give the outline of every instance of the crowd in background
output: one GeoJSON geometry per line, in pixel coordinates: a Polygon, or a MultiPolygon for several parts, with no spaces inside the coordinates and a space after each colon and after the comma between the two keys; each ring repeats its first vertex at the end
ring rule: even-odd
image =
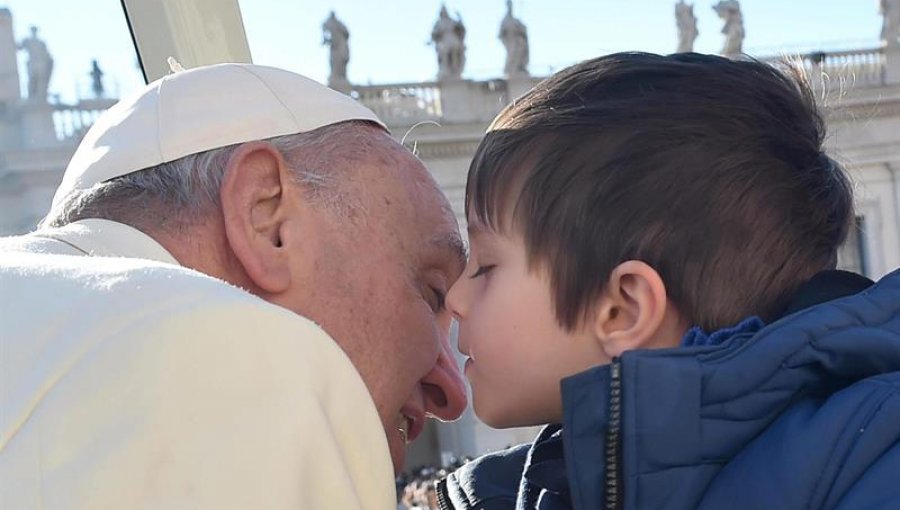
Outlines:
{"type": "Polygon", "coordinates": [[[436,488],[437,482],[472,459],[466,457],[458,459],[454,458],[446,467],[422,466],[414,469],[410,472],[401,474],[397,479],[398,501],[398,510],[439,510],[436,488]]]}

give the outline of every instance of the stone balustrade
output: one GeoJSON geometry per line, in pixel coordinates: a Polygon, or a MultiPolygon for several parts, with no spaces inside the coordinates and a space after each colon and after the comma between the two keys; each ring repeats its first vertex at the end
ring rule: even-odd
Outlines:
{"type": "Polygon", "coordinates": [[[873,48],[842,51],[814,52],[794,57],[788,56],[765,58],[764,61],[770,62],[799,59],[799,63],[810,74],[814,86],[823,81],[832,83],[839,82],[846,87],[875,87],[900,84],[900,49],[888,48],[873,48]]]}
{"type": "Polygon", "coordinates": [[[482,81],[462,80],[451,80],[440,82],[407,83],[379,85],[355,86],[350,94],[371,109],[387,124],[393,126],[410,126],[421,121],[430,121],[452,123],[485,122],[490,121],[510,100],[532,87],[539,80],[527,77],[510,80],[499,79],[482,81]]]}
{"type": "MultiPolygon", "coordinates": [[[[433,121],[441,123],[487,123],[512,99],[531,88],[540,78],[529,78],[520,79],[499,79],[482,81],[460,80],[356,86],[350,94],[371,109],[390,126],[409,126],[424,121],[433,121]]],[[[808,72],[814,87],[823,82],[840,83],[841,89],[879,87],[888,85],[900,85],[900,48],[875,48],[844,51],[816,52],[795,56],[766,57],[761,60],[772,63],[787,60],[794,60],[808,72]]]]}
{"type": "MultiPolygon", "coordinates": [[[[461,80],[440,82],[398,83],[393,84],[354,86],[351,94],[391,126],[410,126],[423,121],[450,123],[488,122],[512,99],[525,91],[540,80],[535,78],[508,80],[501,79],[482,81],[461,80]]],[[[771,57],[762,59],[769,62],[795,58],[813,79],[814,85],[820,81],[817,76],[831,82],[839,81],[843,87],[875,87],[900,84],[900,50],[875,48],[857,50],[809,53],[795,57],[771,57]]],[[[76,104],[51,104],[56,137],[61,142],[78,141],[106,108],[114,104],[110,99],[83,100],[76,104]]]]}
{"type": "Polygon", "coordinates": [[[432,120],[437,121],[443,118],[443,108],[440,84],[434,82],[423,82],[419,83],[406,83],[382,85],[356,86],[351,94],[388,124],[410,124],[418,122],[432,120]]]}
{"type": "Polygon", "coordinates": [[[73,141],[77,143],[103,112],[114,104],[115,100],[101,99],[95,100],[83,100],[73,105],[59,103],[49,104],[53,111],[52,116],[57,140],[61,142],[73,141]]]}

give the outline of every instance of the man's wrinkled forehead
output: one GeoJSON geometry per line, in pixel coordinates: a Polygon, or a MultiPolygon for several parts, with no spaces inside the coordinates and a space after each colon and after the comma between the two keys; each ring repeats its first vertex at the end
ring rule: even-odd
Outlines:
{"type": "Polygon", "coordinates": [[[448,252],[456,259],[460,256],[465,257],[465,248],[459,232],[455,215],[449,202],[433,177],[421,161],[410,151],[395,141],[382,139],[379,144],[379,154],[370,159],[370,168],[361,183],[361,192],[367,195],[375,210],[383,213],[399,235],[409,238],[412,242],[448,252]]]}

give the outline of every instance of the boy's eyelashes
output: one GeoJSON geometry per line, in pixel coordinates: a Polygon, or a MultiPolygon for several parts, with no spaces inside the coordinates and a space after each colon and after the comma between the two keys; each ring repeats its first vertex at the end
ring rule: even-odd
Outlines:
{"type": "Polygon", "coordinates": [[[487,273],[492,270],[496,266],[494,265],[486,265],[484,266],[479,266],[475,273],[469,278],[473,278],[471,279],[477,278],[487,273]]]}

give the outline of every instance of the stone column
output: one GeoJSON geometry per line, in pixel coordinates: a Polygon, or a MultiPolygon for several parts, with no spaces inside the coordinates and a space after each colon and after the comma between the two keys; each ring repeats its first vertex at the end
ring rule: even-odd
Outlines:
{"type": "Polygon", "coordinates": [[[0,103],[5,103],[10,104],[19,102],[21,97],[20,88],[20,83],[17,64],[16,44],[13,31],[12,18],[12,14],[8,9],[0,8],[0,103]]]}
{"type": "Polygon", "coordinates": [[[61,143],[57,138],[53,118],[53,106],[45,102],[29,101],[22,103],[20,125],[22,145],[29,149],[42,149],[57,146],[61,143]]]}
{"type": "Polygon", "coordinates": [[[528,75],[515,75],[507,78],[507,103],[510,103],[517,98],[521,96],[532,88],[534,84],[534,80],[528,75]]]}
{"type": "Polygon", "coordinates": [[[21,101],[20,83],[17,64],[17,54],[12,22],[12,14],[8,9],[0,8],[0,151],[12,149],[20,145],[20,136],[16,112],[16,107],[21,101]]]}
{"type": "Polygon", "coordinates": [[[884,46],[885,62],[885,84],[890,85],[900,85],[900,45],[890,45],[885,47],[884,46]]]}
{"type": "Polygon", "coordinates": [[[452,123],[460,123],[471,122],[477,119],[479,113],[475,111],[473,93],[470,81],[458,79],[449,79],[440,81],[441,104],[442,116],[443,120],[452,123]]]}

